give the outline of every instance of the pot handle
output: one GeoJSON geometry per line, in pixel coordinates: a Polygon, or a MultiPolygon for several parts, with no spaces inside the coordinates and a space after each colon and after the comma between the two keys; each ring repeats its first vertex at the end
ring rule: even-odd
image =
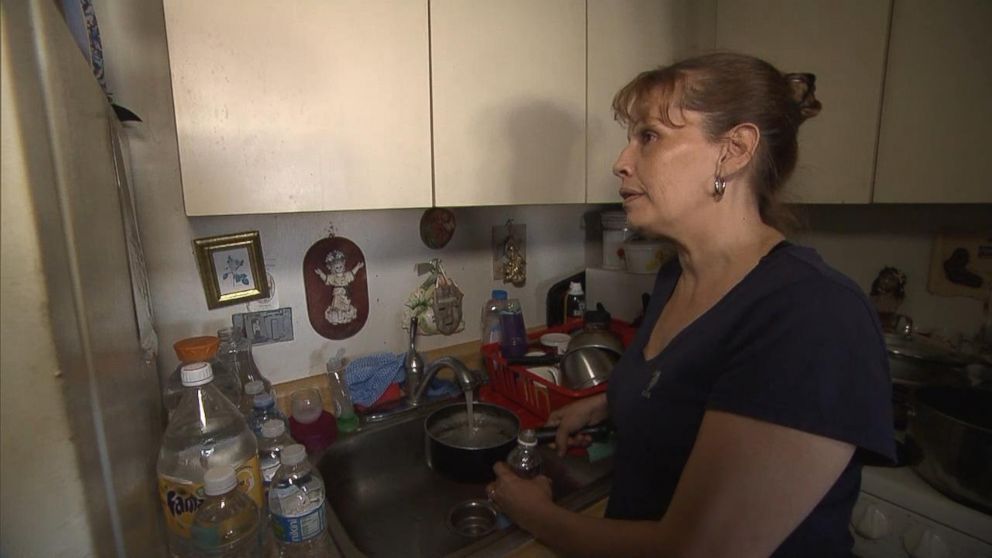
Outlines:
{"type": "MultiPolygon", "coordinates": [[[[579,430],[574,434],[586,434],[595,437],[604,437],[609,434],[612,430],[611,426],[605,423],[592,426],[589,426],[579,430]]],[[[554,426],[548,426],[535,429],[536,440],[539,443],[553,442],[558,428],[554,426]]]]}

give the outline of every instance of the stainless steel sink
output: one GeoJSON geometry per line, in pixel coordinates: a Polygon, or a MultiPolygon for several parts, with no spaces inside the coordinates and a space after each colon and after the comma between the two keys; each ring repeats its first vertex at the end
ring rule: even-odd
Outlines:
{"type": "MultiPolygon", "coordinates": [[[[425,462],[424,418],[441,405],[430,405],[364,429],[350,436],[339,439],[320,459],[318,466],[326,484],[329,530],[342,555],[383,557],[498,556],[528,541],[530,536],[511,525],[480,538],[471,538],[459,534],[448,524],[448,516],[453,507],[468,499],[485,498],[484,484],[468,484],[451,481],[430,469],[425,462]]],[[[603,498],[608,491],[612,460],[608,458],[592,463],[582,456],[560,458],[547,448],[541,448],[545,463],[545,474],[552,478],[555,501],[570,509],[581,509],[603,498]]]]}

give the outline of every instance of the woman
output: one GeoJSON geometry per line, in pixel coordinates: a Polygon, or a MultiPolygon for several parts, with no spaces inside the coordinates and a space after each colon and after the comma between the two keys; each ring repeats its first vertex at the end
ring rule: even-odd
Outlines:
{"type": "Polygon", "coordinates": [[[615,368],[607,393],[582,400],[552,413],[549,423],[558,425],[557,447],[589,443],[572,432],[610,417],[617,429],[614,477],[605,520],[569,512],[552,504],[548,479],[517,479],[503,463],[496,466],[497,479],[487,487],[491,498],[519,526],[568,555],[623,556],[850,556],[852,541],[847,527],[859,487],[862,458],[873,453],[891,460],[894,453],[887,358],[877,317],[864,294],[852,281],[827,266],[813,250],[785,242],[778,193],[797,162],[797,126],[819,110],[810,74],[783,75],[764,61],[737,54],[713,54],[641,74],[617,94],[612,108],[628,129],[628,142],[614,166],[629,223],[645,232],[672,240],[679,256],[660,270],[642,328],[615,368]]]}

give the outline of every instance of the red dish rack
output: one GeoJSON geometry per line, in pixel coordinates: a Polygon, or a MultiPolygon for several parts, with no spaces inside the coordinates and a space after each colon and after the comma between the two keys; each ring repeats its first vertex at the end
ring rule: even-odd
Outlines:
{"type": "MultiPolygon", "coordinates": [[[[496,402],[505,397],[526,411],[526,415],[521,417],[524,428],[542,425],[552,411],[576,400],[606,391],[607,383],[581,390],[572,390],[529,372],[525,366],[507,364],[501,353],[499,343],[482,345],[481,353],[489,375],[489,388],[496,393],[497,397],[492,397],[496,402]],[[525,424],[529,422],[536,422],[536,424],[525,424]]],[[[557,332],[569,334],[582,328],[585,323],[581,320],[572,320],[562,325],[548,328],[528,334],[529,343],[533,348],[547,349],[539,344],[540,337],[547,333],[557,332]]],[[[609,328],[611,332],[617,335],[624,347],[629,346],[636,331],[630,324],[619,320],[611,320],[609,328]]]]}

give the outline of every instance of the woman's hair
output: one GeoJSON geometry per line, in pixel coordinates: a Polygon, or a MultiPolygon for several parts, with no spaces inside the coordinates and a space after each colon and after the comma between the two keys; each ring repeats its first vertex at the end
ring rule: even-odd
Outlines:
{"type": "Polygon", "coordinates": [[[797,221],[781,201],[780,194],[783,184],[795,168],[798,153],[797,130],[803,121],[819,112],[821,105],[815,98],[815,77],[811,74],[784,74],[765,61],[746,55],[731,53],[715,53],[685,60],[669,66],[643,72],[619,91],[612,104],[616,119],[627,126],[655,99],[660,99],[660,117],[667,126],[681,126],[671,121],[669,111],[673,106],[681,111],[690,110],[704,113],[704,130],[711,140],[716,140],[735,126],[744,123],[754,124],[760,130],[760,140],[751,165],[760,215],[764,223],[781,230],[792,227],[797,221]]]}

